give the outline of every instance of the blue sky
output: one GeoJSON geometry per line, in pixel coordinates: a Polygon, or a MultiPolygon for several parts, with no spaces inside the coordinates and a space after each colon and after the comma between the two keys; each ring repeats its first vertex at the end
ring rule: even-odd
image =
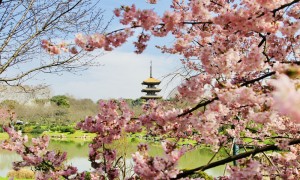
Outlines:
{"type": "MultiPolygon", "coordinates": [[[[140,55],[136,55],[134,52],[134,47],[132,43],[136,38],[130,38],[127,43],[111,52],[107,52],[102,56],[95,60],[99,62],[104,66],[94,67],[89,69],[78,74],[64,73],[60,76],[51,74],[41,74],[34,80],[34,84],[45,83],[50,86],[53,91],[53,95],[57,95],[66,94],[71,95],[77,98],[89,98],[95,101],[99,99],[120,98],[129,98],[136,99],[143,95],[141,92],[142,87],[141,82],[149,77],[149,67],[151,59],[153,63],[153,76],[158,79],[162,80],[162,84],[158,87],[163,89],[160,95],[167,97],[170,91],[179,84],[180,79],[176,79],[171,82],[167,79],[163,79],[164,76],[173,72],[180,67],[179,57],[174,55],[164,54],[154,47],[157,45],[171,45],[175,41],[171,37],[160,39],[156,38],[152,39],[144,53],[140,55]]],[[[117,7],[124,5],[132,5],[134,2],[138,8],[148,8],[153,9],[158,13],[162,14],[164,10],[169,8],[170,4],[170,0],[160,0],[157,5],[151,5],[142,0],[102,0],[101,7],[106,10],[105,15],[108,19],[113,15],[112,11],[117,7]]],[[[109,27],[109,31],[123,27],[118,23],[119,19],[115,19],[109,27]]],[[[93,53],[99,53],[102,51],[97,51],[93,53]]]]}

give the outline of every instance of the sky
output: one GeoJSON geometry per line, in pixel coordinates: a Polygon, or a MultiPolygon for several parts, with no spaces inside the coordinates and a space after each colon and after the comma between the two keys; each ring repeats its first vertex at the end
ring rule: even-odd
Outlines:
{"type": "MultiPolygon", "coordinates": [[[[141,91],[142,87],[141,82],[149,77],[150,61],[153,63],[153,76],[163,82],[158,86],[163,90],[158,94],[166,98],[173,89],[180,84],[181,79],[176,79],[170,82],[170,78],[163,78],[167,75],[173,72],[180,67],[179,57],[175,55],[165,54],[161,53],[154,45],[171,45],[174,39],[170,37],[161,39],[156,38],[152,39],[144,53],[139,55],[134,53],[134,47],[132,43],[136,38],[131,38],[121,47],[109,52],[105,52],[103,56],[97,58],[95,61],[100,62],[101,66],[92,68],[76,74],[70,73],[64,73],[60,75],[50,74],[40,74],[34,81],[35,84],[44,83],[50,86],[53,95],[70,95],[76,98],[88,98],[96,101],[100,99],[121,98],[126,98],[135,99],[140,97],[144,94],[141,91]]],[[[161,14],[170,6],[170,0],[160,0],[157,5],[151,5],[145,2],[145,0],[102,0],[99,7],[106,10],[104,14],[108,19],[113,15],[112,11],[117,7],[124,5],[130,5],[135,3],[138,8],[150,8],[161,14]]],[[[123,27],[117,22],[120,20],[116,19],[110,24],[108,32],[123,27]]],[[[95,53],[99,53],[102,51],[97,51],[95,53]]]]}

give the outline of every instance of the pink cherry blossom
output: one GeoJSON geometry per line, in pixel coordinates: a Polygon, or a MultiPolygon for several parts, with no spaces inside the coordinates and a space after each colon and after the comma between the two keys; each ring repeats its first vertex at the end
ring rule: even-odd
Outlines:
{"type": "Polygon", "coordinates": [[[16,162],[13,163],[13,168],[17,170],[23,167],[29,167],[33,166],[36,170],[36,179],[47,179],[52,178],[56,179],[62,176],[67,177],[77,174],[77,168],[72,166],[64,167],[64,162],[68,155],[64,152],[63,153],[52,151],[47,150],[49,143],[49,139],[46,135],[38,138],[32,138],[32,146],[27,146],[26,144],[28,140],[27,136],[22,136],[21,132],[17,132],[12,128],[8,127],[4,127],[4,130],[8,133],[10,138],[1,143],[1,148],[8,150],[17,152],[22,158],[22,161],[16,162]]]}
{"type": "Polygon", "coordinates": [[[152,4],[156,4],[157,2],[157,0],[147,0],[148,3],[152,4]]]}
{"type": "Polygon", "coordinates": [[[290,116],[292,121],[296,123],[300,123],[300,114],[297,107],[300,105],[300,92],[297,91],[294,83],[285,75],[279,75],[278,80],[274,80],[270,82],[276,89],[273,93],[274,98],[275,102],[274,101],[275,108],[279,110],[280,113],[290,116]]]}

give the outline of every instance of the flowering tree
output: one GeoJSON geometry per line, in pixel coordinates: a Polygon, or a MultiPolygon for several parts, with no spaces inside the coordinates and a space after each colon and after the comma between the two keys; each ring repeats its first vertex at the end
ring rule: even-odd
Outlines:
{"type": "MultiPolygon", "coordinates": [[[[84,130],[98,134],[90,146],[90,159],[95,170],[89,175],[93,178],[110,179],[120,177],[116,150],[106,149],[105,144],[118,140],[123,132],[137,132],[144,128],[148,133],[165,138],[174,138],[172,142],[164,140],[162,144],[165,153],[165,157],[150,157],[147,152],[147,145],[140,145],[137,152],[133,154],[135,176],[130,179],[168,179],[191,178],[198,172],[234,161],[239,160],[239,166],[228,166],[229,175],[218,178],[223,179],[261,179],[265,176],[272,178],[293,179],[300,179],[300,159],[300,111],[298,110],[300,103],[299,80],[299,48],[300,6],[299,0],[201,0],[191,0],[187,2],[178,0],[173,0],[169,10],[164,13],[161,17],[151,9],[145,10],[137,9],[135,5],[122,7],[113,11],[125,28],[106,34],[76,35],[75,42],[78,47],[86,51],[91,51],[98,48],[110,50],[123,44],[127,38],[134,35],[134,30],[139,28],[143,30],[134,44],[137,49],[135,53],[143,53],[151,36],[162,37],[172,34],[176,40],[174,45],[158,47],[165,53],[177,54],[182,55],[182,64],[195,73],[178,87],[178,100],[188,101],[197,106],[180,109],[170,103],[149,101],[143,106],[144,114],[136,118],[124,102],[100,102],[100,112],[95,118],[89,117],[77,126],[84,130]],[[210,146],[218,153],[220,149],[231,149],[232,145],[237,144],[242,147],[246,145],[253,145],[255,149],[250,151],[245,148],[245,152],[216,161],[203,166],[188,170],[181,170],[177,168],[177,162],[182,154],[204,144],[210,146]],[[186,148],[178,146],[178,142],[183,139],[192,139],[197,143],[186,148]]],[[[35,153],[21,149],[23,142],[21,137],[12,139],[4,143],[3,147],[7,149],[11,148],[24,155],[31,154],[49,164],[54,164],[54,159],[48,158],[47,153],[35,153]]],[[[41,173],[50,173],[58,174],[68,172],[64,177],[69,178],[73,177],[77,178],[84,177],[84,173],[75,175],[76,171],[67,167],[62,171],[54,168],[45,170],[37,169],[41,173]]],[[[43,47],[53,53],[51,48],[47,47],[47,42],[43,40],[43,47]]],[[[79,51],[74,46],[69,52],[75,54],[79,51]]],[[[23,165],[32,162],[27,158],[23,158],[23,165]]],[[[8,129],[12,137],[18,136],[13,130],[8,129]]],[[[148,3],[155,4],[156,0],[148,3]]],[[[36,167],[40,165],[30,163],[36,167]]]]}

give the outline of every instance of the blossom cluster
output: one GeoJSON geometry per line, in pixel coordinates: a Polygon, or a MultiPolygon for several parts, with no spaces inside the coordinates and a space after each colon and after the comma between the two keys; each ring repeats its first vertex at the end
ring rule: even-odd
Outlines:
{"type": "Polygon", "coordinates": [[[106,148],[105,146],[121,138],[125,130],[131,130],[128,132],[135,132],[140,131],[140,127],[135,125],[133,127],[130,121],[133,113],[129,108],[125,101],[119,101],[111,100],[106,102],[102,100],[99,103],[99,114],[95,117],[87,117],[84,121],[77,124],[78,128],[88,132],[95,133],[97,135],[89,146],[89,157],[92,167],[96,170],[92,173],[95,178],[105,178],[114,179],[119,177],[120,169],[115,166],[114,164],[117,158],[117,151],[106,148]]]}
{"type": "Polygon", "coordinates": [[[133,160],[135,163],[134,170],[137,175],[143,179],[154,179],[156,180],[161,179],[165,179],[176,178],[176,175],[180,172],[176,167],[177,162],[182,155],[183,155],[185,150],[184,148],[178,149],[176,149],[176,145],[173,143],[167,141],[163,141],[165,142],[162,142],[163,149],[166,155],[166,158],[158,157],[152,157],[148,155],[148,146],[145,144],[140,144],[138,147],[138,152],[137,152],[131,156],[133,156],[133,160]]]}
{"type": "MultiPolygon", "coordinates": [[[[58,44],[59,45],[56,45],[47,40],[42,40],[41,43],[41,47],[46,50],[49,54],[60,54],[62,50],[63,51],[65,52],[69,51],[67,48],[67,44],[63,42],[58,44]]],[[[74,49],[76,47],[71,48],[70,51],[70,52],[74,53],[75,51],[74,49]]]]}
{"type": "Polygon", "coordinates": [[[14,111],[7,108],[2,108],[4,107],[0,108],[0,121],[2,121],[2,124],[6,124],[8,120],[11,121],[15,119],[16,117],[16,113],[14,111]]]}
{"type": "Polygon", "coordinates": [[[296,123],[300,124],[300,113],[297,107],[299,107],[300,103],[300,92],[296,90],[295,84],[292,81],[287,75],[281,74],[277,80],[274,80],[270,82],[276,88],[274,92],[272,93],[274,98],[274,104],[275,104],[274,108],[278,110],[281,114],[290,116],[291,117],[291,121],[293,121],[296,123]]]}
{"type": "Polygon", "coordinates": [[[12,151],[14,151],[22,157],[22,161],[12,163],[15,170],[21,169],[20,168],[28,166],[29,167],[33,166],[36,171],[36,179],[42,180],[53,179],[58,179],[61,177],[67,178],[77,173],[77,168],[72,166],[66,166],[64,163],[67,157],[66,152],[57,152],[48,150],[49,141],[49,137],[44,136],[37,138],[32,138],[31,146],[27,146],[28,138],[26,135],[22,136],[21,132],[16,132],[13,128],[9,127],[4,127],[5,132],[7,132],[9,136],[9,139],[2,142],[1,144],[1,148],[12,151]]]}

